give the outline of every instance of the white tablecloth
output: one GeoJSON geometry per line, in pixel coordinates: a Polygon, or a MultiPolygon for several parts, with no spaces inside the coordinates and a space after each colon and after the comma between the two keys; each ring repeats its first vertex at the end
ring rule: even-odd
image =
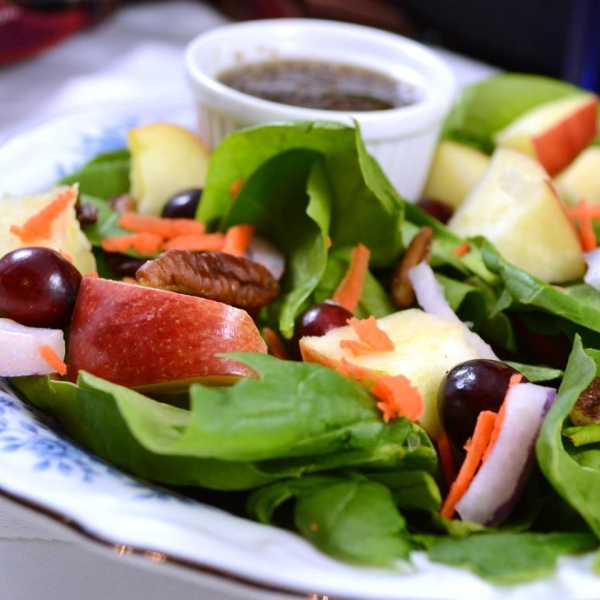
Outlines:
{"type": "MultiPolygon", "coordinates": [[[[77,35],[39,57],[6,67],[0,71],[0,143],[4,136],[76,107],[96,105],[100,103],[165,98],[191,100],[183,73],[182,56],[186,43],[198,33],[226,22],[226,18],[211,7],[191,0],[171,0],[161,3],[137,4],[123,8],[112,17],[91,30],[77,35]]],[[[228,600],[232,600],[234,595],[197,586],[157,569],[148,570],[130,561],[117,561],[105,553],[97,553],[80,544],[81,538],[68,528],[46,525],[30,513],[0,499],[0,600],[228,600]]],[[[494,73],[495,69],[472,60],[439,50],[453,69],[461,86],[494,73]]],[[[248,598],[242,594],[236,598],[248,598]]]]}

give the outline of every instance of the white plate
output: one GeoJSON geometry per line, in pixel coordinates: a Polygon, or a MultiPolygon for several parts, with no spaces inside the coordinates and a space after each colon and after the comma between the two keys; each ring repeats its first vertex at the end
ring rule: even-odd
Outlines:
{"type": "MultiPolygon", "coordinates": [[[[591,573],[592,556],[562,558],[554,576],[518,586],[494,586],[465,571],[428,562],[423,554],[415,553],[411,564],[397,564],[393,569],[358,568],[330,559],[292,533],[236,517],[221,510],[176,495],[135,479],[90,455],[68,439],[53,422],[24,404],[4,385],[0,389],[0,497],[58,522],[83,534],[78,539],[94,543],[98,549],[116,557],[118,553],[143,556],[151,567],[155,563],[173,565],[172,574],[205,587],[208,580],[224,589],[242,591],[241,598],[281,598],[399,600],[417,599],[448,600],[470,597],[480,600],[513,599],[548,599],[581,600],[600,597],[600,579],[591,573]]],[[[0,192],[24,193],[41,190],[100,152],[123,147],[127,129],[143,122],[167,120],[193,126],[192,108],[187,106],[153,107],[135,105],[102,107],[56,118],[8,138],[0,151],[0,192]]]]}

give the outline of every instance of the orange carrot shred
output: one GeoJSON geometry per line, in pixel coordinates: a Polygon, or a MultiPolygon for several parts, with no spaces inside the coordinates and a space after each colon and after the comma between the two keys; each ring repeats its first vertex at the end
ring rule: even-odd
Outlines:
{"type": "Polygon", "coordinates": [[[154,233],[166,239],[170,239],[182,235],[200,235],[205,233],[205,227],[203,223],[192,219],[176,218],[167,218],[137,213],[132,211],[127,211],[119,217],[118,224],[123,228],[133,232],[142,233],[154,233]]]}
{"type": "Polygon", "coordinates": [[[136,278],[129,276],[124,276],[121,281],[125,283],[132,284],[138,284],[138,282],[136,278]]]}
{"type": "Polygon", "coordinates": [[[469,252],[470,250],[470,245],[468,241],[465,241],[462,243],[454,249],[453,253],[457,256],[463,256],[469,252]]]}
{"type": "Polygon", "coordinates": [[[59,251],[60,254],[69,262],[73,264],[74,261],[71,255],[69,254],[61,248],[59,251]]]}
{"type": "Polygon", "coordinates": [[[349,267],[333,295],[332,299],[350,312],[354,313],[358,304],[361,295],[365,277],[368,270],[370,255],[369,249],[362,244],[358,244],[352,251],[349,267]]]}
{"type": "Polygon", "coordinates": [[[155,233],[143,232],[129,235],[115,236],[102,240],[101,245],[102,249],[108,252],[115,252],[124,253],[130,249],[133,249],[141,254],[152,255],[156,253],[160,250],[163,238],[155,233]]]}
{"type": "Polygon", "coordinates": [[[230,227],[225,234],[225,242],[221,251],[228,254],[239,257],[243,255],[254,234],[254,226],[250,224],[241,224],[230,227]]]}
{"type": "Polygon", "coordinates": [[[63,360],[61,359],[52,346],[46,345],[41,345],[39,349],[42,359],[56,372],[61,375],[65,375],[67,371],[67,367],[63,360]]]}
{"type": "Polygon", "coordinates": [[[367,368],[361,367],[350,362],[346,358],[342,357],[341,361],[335,370],[341,374],[352,378],[363,383],[369,383],[374,384],[378,376],[377,374],[367,368]]]}
{"type": "Polygon", "coordinates": [[[56,218],[60,216],[76,198],[75,190],[69,188],[56,196],[49,204],[33,215],[22,225],[11,225],[10,232],[19,237],[23,243],[31,243],[37,240],[44,239],[50,239],[52,235],[52,224],[56,218]]]}
{"type": "Polygon", "coordinates": [[[287,351],[280,337],[276,332],[276,331],[269,327],[264,327],[262,331],[270,354],[280,359],[285,360],[289,359],[287,351]]]}
{"type": "Polygon", "coordinates": [[[456,464],[450,443],[447,434],[442,428],[438,433],[437,444],[441,467],[447,487],[450,487],[457,475],[457,469],[456,464]]]}
{"type": "Polygon", "coordinates": [[[84,276],[86,276],[92,278],[99,278],[99,275],[97,271],[91,271],[84,276]]]}
{"type": "Polygon", "coordinates": [[[382,411],[384,422],[388,422],[392,419],[401,417],[405,417],[415,423],[422,415],[424,408],[423,400],[419,391],[404,375],[399,374],[394,376],[379,376],[376,381],[371,391],[378,399],[377,407],[382,411]]]}
{"type": "Polygon", "coordinates": [[[231,198],[236,198],[242,188],[244,184],[244,180],[243,179],[239,179],[232,182],[230,186],[229,193],[231,198]]]}
{"type": "Polygon", "coordinates": [[[339,347],[348,349],[356,356],[373,352],[393,350],[395,346],[393,342],[385,332],[379,328],[377,321],[373,315],[366,319],[361,320],[354,318],[348,319],[348,324],[352,327],[359,337],[360,341],[350,340],[342,340],[339,347]]]}
{"type": "Polygon", "coordinates": [[[202,251],[206,252],[221,251],[225,242],[225,236],[221,233],[209,233],[211,234],[193,235],[180,235],[164,242],[161,247],[164,251],[174,249],[179,250],[202,251]]]}
{"type": "Polygon", "coordinates": [[[493,411],[482,411],[479,415],[476,424],[473,436],[467,443],[465,447],[466,451],[466,456],[457,476],[453,483],[440,511],[441,516],[449,519],[455,514],[455,508],[457,503],[467,490],[481,461],[483,455],[489,443],[497,416],[493,411]]]}
{"type": "Polygon", "coordinates": [[[587,252],[593,250],[597,247],[597,242],[592,223],[592,211],[587,198],[582,198],[577,206],[578,210],[576,214],[577,225],[582,245],[583,250],[587,252]]]}

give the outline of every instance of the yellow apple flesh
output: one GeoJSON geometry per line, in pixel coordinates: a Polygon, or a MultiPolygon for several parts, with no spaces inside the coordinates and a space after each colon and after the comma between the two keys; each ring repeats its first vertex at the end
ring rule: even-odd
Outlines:
{"type": "Polygon", "coordinates": [[[160,215],[164,206],[171,196],[186,189],[203,188],[205,182],[209,159],[209,152],[198,137],[188,130],[175,124],[165,123],[154,123],[131,129],[128,133],[127,141],[131,156],[131,194],[137,200],[137,211],[143,214],[160,215]]]}
{"type": "Polygon", "coordinates": [[[408,309],[377,319],[378,326],[391,338],[395,346],[393,350],[373,352],[355,357],[351,351],[340,347],[341,340],[359,340],[356,333],[349,325],[328,331],[323,337],[307,336],[300,339],[300,349],[304,360],[335,368],[345,359],[353,364],[384,375],[404,375],[420,391],[424,404],[424,412],[419,422],[434,440],[441,427],[437,406],[438,388],[445,374],[459,363],[481,357],[476,349],[466,338],[464,325],[417,309],[408,309]]]}
{"type": "Polygon", "coordinates": [[[490,240],[506,260],[546,282],[563,283],[581,278],[585,270],[580,240],[566,213],[565,208],[548,175],[537,161],[522,152],[507,148],[498,148],[492,157],[490,165],[479,182],[448,222],[449,229],[461,237],[484,236],[490,240]]]}
{"type": "Polygon", "coordinates": [[[78,270],[84,275],[96,270],[96,264],[89,240],[82,232],[74,209],[78,190],[74,188],[73,198],[68,207],[53,219],[50,229],[50,237],[41,237],[33,241],[23,242],[21,238],[10,230],[12,225],[21,226],[32,217],[37,214],[47,206],[60,194],[69,188],[61,187],[40,194],[21,196],[14,196],[8,195],[0,196],[0,257],[12,251],[23,247],[38,246],[51,248],[61,253],[71,260],[78,270]]]}
{"type": "Polygon", "coordinates": [[[596,137],[598,117],[598,98],[590,93],[557,100],[547,103],[533,109],[496,134],[495,141],[497,145],[518,149],[536,158],[552,177],[567,167],[584,148],[596,137]]]}
{"type": "Polygon", "coordinates": [[[459,206],[480,178],[489,163],[489,156],[474,148],[452,141],[440,141],[437,148],[422,196],[444,202],[455,209],[459,206]]]}
{"type": "Polygon", "coordinates": [[[246,312],[222,303],[202,298],[115,281],[86,277],[82,282],[75,307],[71,327],[68,352],[68,377],[73,382],[81,369],[115,383],[130,387],[148,390],[154,386],[157,391],[168,392],[170,384],[195,381],[214,382],[232,381],[240,377],[254,375],[250,369],[237,361],[216,356],[221,353],[240,351],[265,353],[267,349],[254,322],[246,312]]]}
{"type": "Polygon", "coordinates": [[[582,198],[586,198],[591,204],[600,204],[600,147],[596,146],[592,146],[587,148],[563,171],[555,178],[555,184],[563,199],[570,205],[576,205],[582,198]]]}

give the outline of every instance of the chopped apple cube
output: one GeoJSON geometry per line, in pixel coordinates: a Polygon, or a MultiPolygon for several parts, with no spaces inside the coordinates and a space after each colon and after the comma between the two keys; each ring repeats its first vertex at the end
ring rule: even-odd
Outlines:
{"type": "Polygon", "coordinates": [[[423,197],[442,201],[455,209],[459,206],[479,179],[489,163],[489,156],[474,148],[452,141],[445,140],[440,142],[437,148],[423,193],[423,197]]]}
{"type": "Polygon", "coordinates": [[[576,205],[582,198],[586,198],[591,204],[600,204],[600,147],[596,146],[592,146],[587,148],[563,171],[555,178],[555,184],[563,199],[570,205],[576,205]]]}
{"type": "Polygon", "coordinates": [[[209,158],[209,153],[199,138],[185,128],[169,123],[153,123],[131,129],[128,133],[127,140],[131,155],[131,194],[137,199],[137,211],[144,214],[160,215],[164,206],[171,196],[186,189],[203,188],[205,182],[209,158]]]}
{"type": "Polygon", "coordinates": [[[394,350],[379,351],[355,356],[352,351],[341,347],[341,340],[359,340],[353,327],[345,326],[328,331],[324,336],[306,336],[300,339],[300,348],[304,360],[335,368],[341,364],[342,358],[355,365],[383,375],[404,375],[420,392],[424,405],[424,412],[419,422],[434,440],[441,426],[437,405],[438,390],[440,383],[447,372],[461,362],[482,357],[466,337],[464,324],[426,313],[419,309],[408,309],[377,319],[378,327],[385,332],[394,343],[394,350]]]}
{"type": "Polygon", "coordinates": [[[522,152],[507,148],[498,148],[494,154],[490,165],[477,185],[454,214],[448,224],[449,229],[461,237],[484,236],[490,240],[506,260],[546,282],[562,283],[582,278],[585,268],[580,240],[566,213],[565,208],[548,175],[538,162],[522,152]]]}
{"type": "Polygon", "coordinates": [[[20,196],[3,195],[0,199],[0,257],[21,247],[38,246],[51,248],[59,252],[72,261],[79,271],[84,275],[96,270],[96,264],[89,240],[81,230],[75,211],[75,204],[77,196],[77,188],[61,187],[40,194],[20,196]],[[74,191],[66,209],[55,215],[48,223],[49,236],[42,236],[25,241],[14,231],[24,226],[26,222],[52,203],[59,195],[70,189],[74,191]]]}
{"type": "Polygon", "coordinates": [[[495,141],[497,145],[518,149],[536,158],[550,175],[554,176],[570,164],[574,159],[594,138],[597,132],[598,112],[598,99],[595,95],[583,94],[546,103],[530,111],[496,134],[495,141]]]}

